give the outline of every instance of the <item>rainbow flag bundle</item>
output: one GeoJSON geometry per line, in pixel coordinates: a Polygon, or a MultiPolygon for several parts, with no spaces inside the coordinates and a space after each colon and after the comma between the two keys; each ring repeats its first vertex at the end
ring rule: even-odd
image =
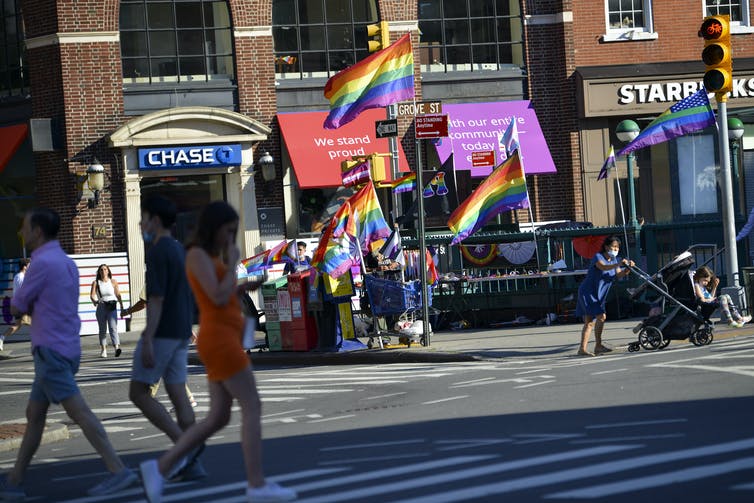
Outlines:
{"type": "Polygon", "coordinates": [[[393,182],[392,187],[393,193],[399,193],[410,192],[414,190],[416,186],[416,173],[411,173],[398,179],[393,182]]]}
{"type": "Polygon", "coordinates": [[[529,203],[523,167],[520,160],[518,149],[507,160],[496,168],[479,186],[451,215],[448,221],[448,225],[454,236],[450,244],[456,244],[473,234],[481,228],[490,220],[502,212],[528,207],[529,203]]]}
{"type": "Polygon", "coordinates": [[[317,270],[329,274],[332,278],[337,278],[349,270],[352,265],[357,264],[358,246],[355,236],[357,231],[353,228],[356,224],[353,220],[349,223],[349,217],[350,206],[347,201],[339,209],[323,232],[316,251],[312,259],[311,263],[317,270]],[[336,229],[341,230],[341,238],[334,236],[336,229]]]}
{"type": "Polygon", "coordinates": [[[355,232],[357,240],[366,256],[372,249],[378,249],[391,234],[391,230],[384,217],[375,190],[373,182],[370,180],[366,185],[348,199],[344,206],[347,206],[346,214],[342,215],[337,228],[334,233],[334,237],[338,237],[345,231],[355,232]],[[347,218],[351,220],[352,224],[345,224],[347,218]]]}
{"type": "Polygon", "coordinates": [[[331,77],[326,84],[323,95],[330,101],[330,112],[323,125],[325,129],[336,129],[355,119],[360,113],[367,109],[381,107],[401,101],[413,99],[414,93],[413,53],[409,34],[406,34],[388,47],[375,53],[331,77]]]}
{"type": "Polygon", "coordinates": [[[264,251],[249,258],[241,260],[241,264],[246,271],[246,275],[260,275],[263,270],[268,268],[275,264],[294,261],[292,253],[295,253],[295,240],[283,240],[282,242],[270,249],[264,251]]]}

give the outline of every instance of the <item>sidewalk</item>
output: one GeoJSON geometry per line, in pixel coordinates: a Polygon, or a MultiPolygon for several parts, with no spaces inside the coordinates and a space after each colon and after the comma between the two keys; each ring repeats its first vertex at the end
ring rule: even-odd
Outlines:
{"type": "MultiPolygon", "coordinates": [[[[431,335],[429,347],[418,344],[389,346],[384,349],[365,349],[343,352],[287,352],[251,351],[250,358],[254,365],[260,367],[290,365],[302,366],[401,363],[431,363],[464,362],[518,358],[535,359],[539,358],[562,357],[583,358],[575,356],[580,337],[581,324],[555,324],[539,326],[535,325],[488,329],[474,329],[438,332],[431,335]]],[[[607,321],[603,338],[615,351],[599,358],[608,358],[613,354],[626,352],[628,343],[637,341],[637,336],[631,331],[641,319],[607,321]]],[[[30,368],[32,364],[29,337],[23,334],[6,340],[5,351],[0,353],[0,367],[5,359],[28,359],[30,368]]],[[[18,449],[25,425],[17,423],[0,423],[0,452],[18,449]]],[[[739,336],[754,335],[754,322],[739,329],[733,329],[721,324],[715,327],[715,341],[739,336]]],[[[42,443],[51,442],[68,438],[68,429],[63,423],[48,424],[42,443]]],[[[130,359],[140,332],[132,331],[121,334],[122,359],[130,359]]],[[[98,358],[99,352],[98,336],[81,337],[83,358],[98,358]]],[[[189,354],[189,364],[202,365],[193,347],[189,354]]],[[[673,341],[671,345],[688,345],[689,341],[673,341]]],[[[397,342],[397,337],[392,337],[392,342],[397,342]]]]}

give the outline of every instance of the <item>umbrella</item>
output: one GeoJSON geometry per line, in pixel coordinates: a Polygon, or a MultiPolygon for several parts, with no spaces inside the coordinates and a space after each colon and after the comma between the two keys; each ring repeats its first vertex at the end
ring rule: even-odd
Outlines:
{"type": "Polygon", "coordinates": [[[464,260],[466,260],[477,266],[484,266],[492,262],[497,255],[497,247],[489,244],[478,244],[476,245],[461,245],[461,250],[464,260]]]}
{"type": "Polygon", "coordinates": [[[590,235],[588,236],[574,237],[572,240],[572,244],[575,251],[582,257],[586,259],[592,259],[596,253],[600,252],[603,243],[606,236],[604,235],[590,235]]]}
{"type": "Polygon", "coordinates": [[[509,262],[516,265],[523,264],[529,261],[534,254],[536,249],[534,241],[525,241],[523,242],[504,243],[498,245],[499,251],[509,262]]]}

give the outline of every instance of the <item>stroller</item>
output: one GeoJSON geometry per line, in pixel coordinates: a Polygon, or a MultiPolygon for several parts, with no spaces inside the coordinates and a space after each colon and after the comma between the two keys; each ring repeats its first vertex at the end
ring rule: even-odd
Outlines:
{"type": "MultiPolygon", "coordinates": [[[[414,322],[418,311],[422,309],[423,297],[421,291],[421,284],[419,280],[404,282],[380,278],[372,275],[365,275],[365,284],[369,308],[373,317],[374,334],[370,336],[367,346],[372,349],[375,337],[381,349],[384,342],[389,342],[389,338],[384,331],[379,331],[376,316],[399,316],[399,320],[414,322]]],[[[419,334],[396,333],[388,331],[387,334],[397,335],[400,341],[410,347],[412,343],[419,342],[423,345],[427,345],[424,336],[419,334]]],[[[426,300],[431,304],[431,288],[426,300]]]]}
{"type": "Polygon", "coordinates": [[[640,347],[650,351],[667,347],[671,340],[688,340],[697,346],[708,345],[713,341],[713,323],[708,319],[715,307],[698,302],[694,290],[691,270],[694,263],[691,247],[651,276],[634,266],[629,269],[643,279],[644,283],[630,293],[631,300],[635,300],[643,294],[658,294],[661,314],[651,315],[634,328],[633,332],[638,334],[638,341],[628,344],[628,352],[638,352],[640,347]],[[673,307],[666,313],[666,302],[672,303],[673,307]]]}

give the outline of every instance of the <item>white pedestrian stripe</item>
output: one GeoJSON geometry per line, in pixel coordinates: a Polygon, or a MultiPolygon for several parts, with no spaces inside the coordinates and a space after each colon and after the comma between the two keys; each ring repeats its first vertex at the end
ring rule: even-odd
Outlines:
{"type": "Polygon", "coordinates": [[[663,424],[684,423],[689,420],[686,418],[671,418],[667,419],[655,420],[642,421],[624,422],[612,423],[589,425],[585,426],[585,429],[595,429],[620,428],[641,426],[653,426],[663,424]]]}

